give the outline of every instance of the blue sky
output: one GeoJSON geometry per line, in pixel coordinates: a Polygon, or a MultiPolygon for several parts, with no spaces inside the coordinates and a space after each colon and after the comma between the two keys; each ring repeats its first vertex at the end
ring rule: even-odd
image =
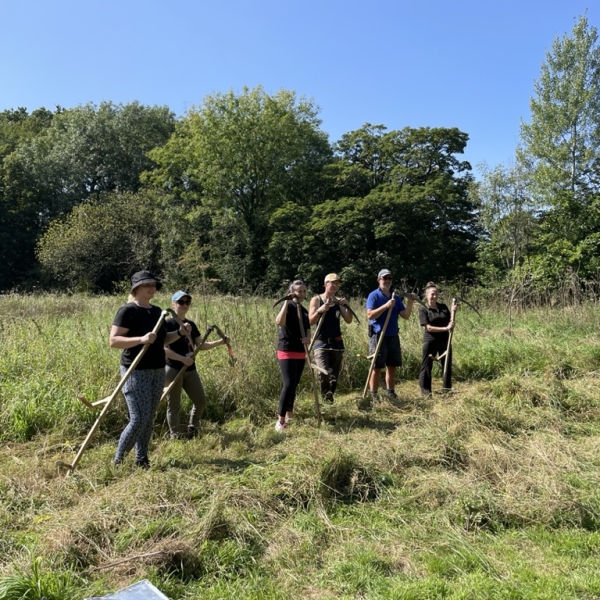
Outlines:
{"type": "Polygon", "coordinates": [[[577,17],[587,12],[590,24],[600,28],[600,3],[576,0],[433,1],[377,0],[359,2],[352,0],[169,0],[105,0],[99,3],[86,0],[3,0],[0,21],[0,110],[22,106],[28,109],[66,107],[107,100],[122,104],[136,100],[148,105],[167,105],[179,116],[210,93],[261,85],[271,94],[284,87],[313,99],[321,109],[322,127],[332,141],[367,122],[386,125],[389,129],[424,126],[457,127],[470,135],[465,157],[475,166],[484,160],[491,166],[510,163],[519,139],[519,122],[529,119],[529,99],[544,59],[555,37],[570,33],[577,17]]]}

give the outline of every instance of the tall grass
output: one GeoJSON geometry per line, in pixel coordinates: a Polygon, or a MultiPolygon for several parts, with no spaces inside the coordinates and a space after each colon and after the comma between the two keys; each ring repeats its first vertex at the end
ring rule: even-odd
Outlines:
{"type": "MultiPolygon", "coordinates": [[[[366,327],[344,326],[347,349],[339,394],[333,407],[324,407],[324,424],[317,430],[307,378],[303,380],[294,425],[282,436],[272,428],[280,381],[275,355],[276,330],[271,302],[259,299],[207,298],[197,295],[190,315],[202,329],[215,322],[231,335],[238,363],[230,368],[224,347],[199,354],[198,365],[210,402],[200,437],[192,441],[169,441],[164,434],[164,407],[156,423],[151,472],[140,472],[128,464],[115,471],[110,462],[117,434],[127,418],[122,401],[116,404],[74,475],[68,478],[54,466],[57,459],[69,459],[96,415],[75,398],[82,391],[91,400],[106,396],[117,383],[119,352],[108,349],[108,331],[120,298],[56,297],[2,297],[0,371],[0,576],[4,586],[19,581],[21,597],[52,572],[68,586],[54,598],[76,598],[75,589],[99,595],[147,576],[170,598],[592,598],[600,595],[600,508],[598,443],[600,427],[598,316],[592,305],[565,309],[538,308],[513,314],[511,328],[495,309],[484,310],[482,320],[462,307],[455,336],[456,384],[452,394],[421,398],[416,381],[422,333],[414,318],[400,326],[405,360],[397,387],[401,402],[380,404],[371,414],[358,411],[357,402],[369,364],[357,355],[366,352],[366,327]]],[[[166,296],[156,302],[166,307],[166,296]]]]}

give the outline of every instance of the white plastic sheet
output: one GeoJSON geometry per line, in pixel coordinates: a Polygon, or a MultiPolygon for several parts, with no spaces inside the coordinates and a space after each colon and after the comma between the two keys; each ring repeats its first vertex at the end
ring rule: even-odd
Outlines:
{"type": "Polygon", "coordinates": [[[147,580],[142,580],[133,585],[106,596],[89,598],[84,600],[170,600],[161,592],[147,580]]]}

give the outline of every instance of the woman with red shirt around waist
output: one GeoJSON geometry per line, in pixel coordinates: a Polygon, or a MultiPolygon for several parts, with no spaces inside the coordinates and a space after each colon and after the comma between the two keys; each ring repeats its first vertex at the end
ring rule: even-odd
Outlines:
{"type": "Polygon", "coordinates": [[[310,344],[310,327],[308,311],[300,304],[306,299],[306,284],[300,280],[294,280],[289,287],[289,294],[294,295],[293,299],[285,301],[275,320],[278,327],[278,347],[277,356],[283,380],[283,387],[279,398],[278,417],[275,426],[276,431],[283,431],[290,422],[293,416],[293,410],[297,387],[304,367],[306,357],[305,344],[310,344]],[[303,337],[298,316],[298,307],[299,307],[303,325],[305,337],[303,337]]]}

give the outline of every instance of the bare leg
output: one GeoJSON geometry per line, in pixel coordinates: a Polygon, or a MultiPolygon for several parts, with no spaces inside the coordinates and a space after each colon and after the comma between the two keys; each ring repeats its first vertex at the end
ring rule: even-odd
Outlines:
{"type": "Polygon", "coordinates": [[[386,385],[387,389],[394,389],[395,387],[395,377],[396,367],[394,366],[387,366],[386,369],[386,385]]]}
{"type": "Polygon", "coordinates": [[[374,368],[371,374],[369,385],[369,389],[373,392],[377,392],[379,385],[381,373],[381,368],[374,368]]]}

